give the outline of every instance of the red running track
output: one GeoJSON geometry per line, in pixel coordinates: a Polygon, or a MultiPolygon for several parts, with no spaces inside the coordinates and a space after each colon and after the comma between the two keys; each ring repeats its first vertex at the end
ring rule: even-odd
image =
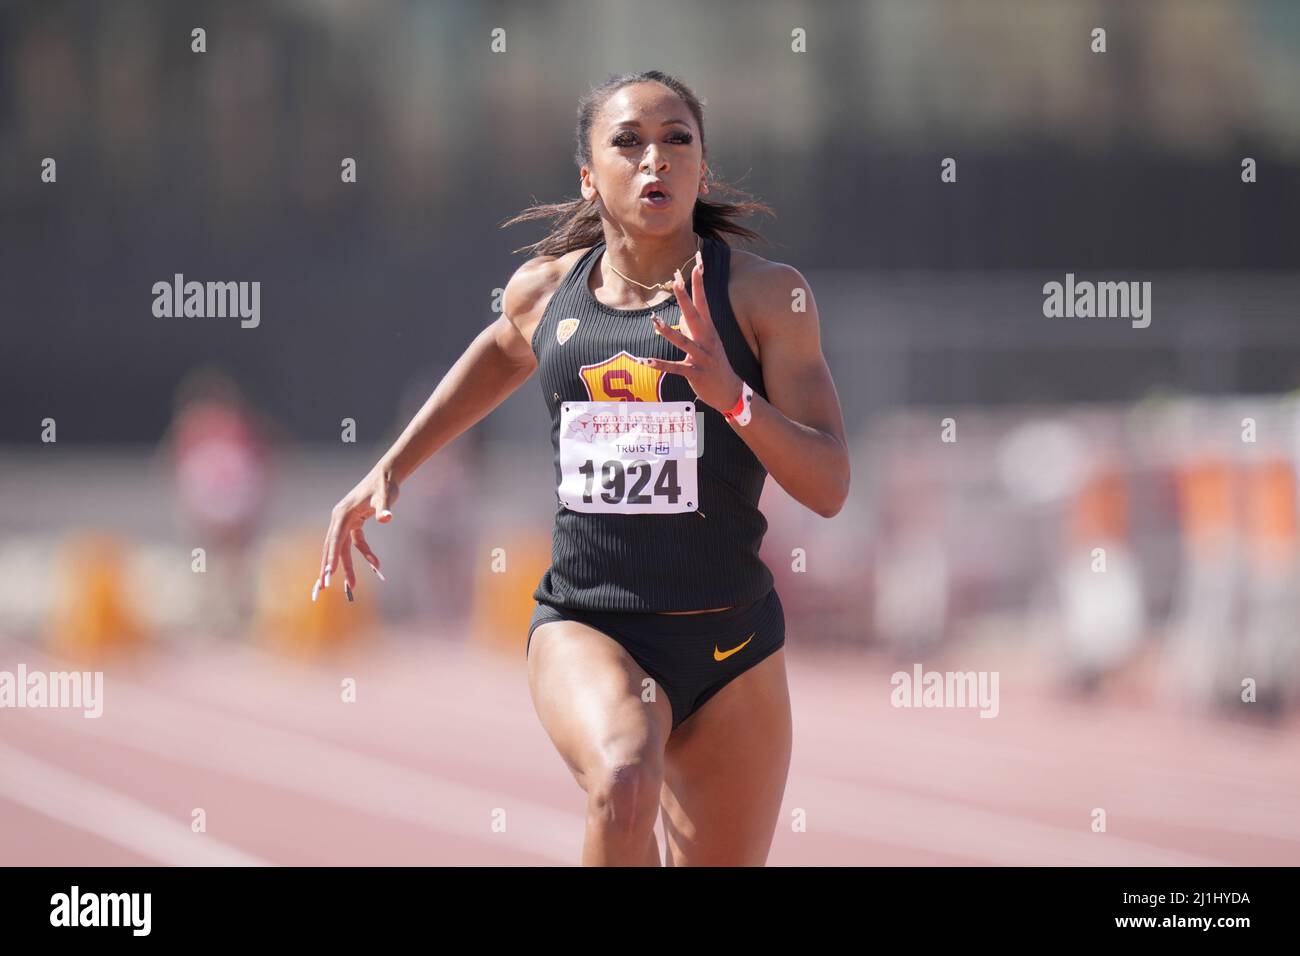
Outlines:
{"type": "MultiPolygon", "coordinates": [[[[213,645],[106,664],[103,716],[90,720],[74,710],[0,708],[0,863],[8,865],[573,865],[580,859],[584,798],[533,714],[522,656],[421,637],[391,636],[349,656],[303,665],[248,646],[213,645]],[[344,679],[356,679],[356,702],[341,700],[344,679]],[[190,825],[197,809],[204,815],[203,833],[190,825]]],[[[1000,714],[987,720],[971,710],[918,710],[890,706],[890,665],[863,655],[807,651],[790,643],[787,650],[795,725],[794,756],[769,865],[1300,865],[1300,727],[1270,729],[1216,720],[1132,701],[1085,704],[1064,701],[1032,660],[1000,655],[1000,714]],[[1105,809],[1106,832],[1092,832],[1093,808],[1105,809]]],[[[28,645],[0,642],[0,671],[80,669],[28,645]]]]}

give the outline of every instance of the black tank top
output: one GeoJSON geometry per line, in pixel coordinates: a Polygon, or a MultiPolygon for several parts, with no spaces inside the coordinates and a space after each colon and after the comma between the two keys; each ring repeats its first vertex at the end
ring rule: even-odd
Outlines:
{"type": "MultiPolygon", "coordinates": [[[[670,326],[681,322],[681,311],[674,296],[649,308],[622,311],[599,302],[588,286],[589,273],[605,249],[603,240],[582,255],[550,299],[532,338],[541,387],[551,418],[557,505],[552,544],[552,560],[533,595],[534,599],[577,609],[636,612],[693,611],[753,603],[773,589],[773,575],[757,554],[768,524],[757,505],[768,472],[718,411],[698,400],[685,376],[659,371],[633,362],[631,356],[651,356],[680,362],[686,354],[654,331],[650,315],[657,312],[670,326]],[[645,469],[646,462],[586,461],[561,474],[561,417],[591,402],[690,403],[678,406],[702,417],[702,446],[693,464],[699,501],[683,502],[673,494],[675,472],[664,474],[664,463],[645,469]],[[562,480],[571,503],[601,499],[626,504],[632,513],[597,513],[569,508],[560,496],[562,480]],[[651,500],[693,509],[674,513],[637,513],[638,502],[651,500]]],[[[722,240],[705,237],[702,244],[706,294],[712,318],[734,371],[766,399],[761,367],[738,325],[727,296],[731,247],[722,240]]]]}

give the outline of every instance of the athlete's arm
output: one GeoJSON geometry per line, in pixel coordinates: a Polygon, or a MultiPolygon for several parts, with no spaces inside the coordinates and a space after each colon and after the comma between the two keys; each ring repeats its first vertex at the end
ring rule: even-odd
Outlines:
{"type": "Polygon", "coordinates": [[[755,392],[752,401],[752,419],[746,426],[730,423],[763,464],[773,479],[795,499],[823,517],[832,517],[842,508],[850,485],[850,463],[840,403],[821,348],[819,315],[811,289],[802,275],[791,266],[762,260],[747,267],[753,271],[733,297],[733,305],[750,317],[758,344],[767,401],[755,392]],[[791,306],[795,289],[802,289],[805,311],[794,311],[791,306]]]}
{"type": "Polygon", "coordinates": [[[432,394],[379,462],[332,510],[316,586],[328,587],[330,577],[341,560],[349,593],[355,584],[351,552],[354,545],[377,571],[380,564],[361,532],[365,520],[375,515],[382,524],[393,518],[390,509],[404,480],[435,452],[481,420],[530,377],[537,365],[529,339],[554,284],[554,256],[533,258],[518,269],[505,287],[502,315],[476,337],[435,388],[432,394]]]}

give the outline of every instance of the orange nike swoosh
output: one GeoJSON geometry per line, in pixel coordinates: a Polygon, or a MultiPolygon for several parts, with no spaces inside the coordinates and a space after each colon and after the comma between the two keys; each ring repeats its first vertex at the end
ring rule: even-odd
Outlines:
{"type": "Polygon", "coordinates": [[[724,660],[728,657],[740,650],[751,641],[756,632],[753,632],[745,641],[735,647],[724,652],[719,650],[715,644],[714,658],[716,662],[724,660]]]}

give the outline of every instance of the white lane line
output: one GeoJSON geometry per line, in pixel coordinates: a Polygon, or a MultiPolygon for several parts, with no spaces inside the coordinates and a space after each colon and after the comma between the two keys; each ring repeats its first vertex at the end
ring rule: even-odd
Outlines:
{"type": "Polygon", "coordinates": [[[579,860],[586,820],[580,815],[556,810],[515,794],[484,789],[422,772],[309,736],[207,708],[178,702],[115,676],[106,676],[105,713],[101,719],[61,721],[58,726],[163,757],[292,791],[314,798],[446,835],[503,845],[571,866],[579,860]],[[498,807],[506,813],[506,832],[492,832],[493,814],[498,807]]]}
{"type": "Polygon", "coordinates": [[[1082,824],[1079,830],[1069,830],[991,811],[880,788],[845,783],[827,778],[793,773],[786,791],[786,803],[807,810],[809,830],[829,831],[856,839],[973,858],[990,865],[1203,866],[1230,866],[1226,861],[1172,850],[1106,833],[1095,833],[1082,824]]]}
{"type": "Polygon", "coordinates": [[[133,852],[170,866],[266,866],[267,862],[214,839],[206,834],[193,834],[188,823],[168,816],[132,798],[40,760],[0,742],[0,795],[63,824],[95,835],[133,852]]]}
{"type": "MultiPolygon", "coordinates": [[[[1271,791],[1268,795],[1294,800],[1300,780],[1285,744],[1294,737],[1295,727],[1279,728],[1275,731],[1240,725],[1194,713],[1156,710],[1147,712],[1109,699],[1088,710],[1035,698],[1032,713],[1022,715],[1008,709],[1005,679],[1002,712],[997,720],[977,719],[927,727],[923,721],[912,721],[908,739],[959,756],[968,755],[973,746],[991,755],[1030,760],[1042,770],[1052,763],[1073,767],[1078,746],[1093,749],[1112,741],[1117,749],[1107,759],[1133,759],[1135,771],[1144,776],[1162,777],[1174,774],[1211,783],[1227,780],[1271,791]],[[1053,718],[1071,746],[1028,746],[1003,736],[997,724],[1035,724],[1043,718],[1053,718]],[[1207,749],[1219,755],[1212,767],[1199,758],[1207,749]],[[1148,766],[1155,760],[1165,760],[1164,766],[1148,766]]],[[[888,678],[877,673],[864,673],[862,683],[884,685],[883,697],[877,689],[870,706],[862,698],[862,688],[823,689],[811,694],[795,683],[820,688],[826,677],[803,665],[791,665],[791,697],[797,713],[837,726],[858,726],[881,729],[880,720],[908,713],[875,703],[889,696],[888,678]]],[[[885,729],[881,737],[893,736],[885,729]]]]}
{"type": "MultiPolygon", "coordinates": [[[[805,763],[847,772],[853,768],[845,757],[859,757],[876,785],[925,788],[934,797],[978,798],[989,778],[1033,779],[1043,796],[1037,805],[1059,806],[1071,799],[1074,789],[1067,774],[1092,776],[1109,801],[1130,818],[1210,832],[1300,842],[1300,816],[1292,810],[1300,796],[1300,789],[1281,779],[1267,781],[1240,774],[1231,777],[1194,767],[1151,766],[1136,754],[1100,755],[1097,742],[1088,751],[1072,750],[1069,742],[1035,751],[1006,745],[999,740],[980,741],[913,724],[902,734],[856,714],[854,725],[842,710],[837,719],[824,721],[835,730],[812,737],[796,738],[796,753],[805,763]],[[981,776],[954,774],[916,776],[917,765],[968,766],[975,753],[986,772],[981,776]],[[861,725],[861,735],[844,729],[861,725]]],[[[1007,807],[1032,805],[1019,793],[1005,795],[1007,807]]],[[[1229,753],[1226,739],[1212,751],[1216,755],[1229,753]]],[[[804,720],[820,724],[820,714],[808,714],[804,720]]],[[[1276,750],[1283,753],[1280,739],[1276,750]]]]}
{"type": "MultiPolygon", "coordinates": [[[[576,840],[584,828],[581,817],[425,774],[300,734],[213,712],[201,733],[179,728],[181,723],[204,719],[201,712],[115,678],[115,714],[120,716],[125,705],[139,730],[115,741],[302,793],[457,836],[485,839],[482,807],[503,806],[517,821],[522,815],[532,824],[521,835],[534,852],[570,864],[577,858],[576,840]],[[249,734],[256,754],[226,738],[222,725],[249,734]],[[162,703],[167,712],[166,716],[146,712],[162,703]],[[308,758],[311,768],[294,766],[298,758],[308,758]],[[190,746],[196,738],[205,742],[197,752],[190,746]]],[[[824,828],[852,838],[973,857],[1008,864],[1043,864],[1045,851],[1061,861],[1101,865],[1224,865],[1217,861],[1107,834],[1073,831],[944,800],[796,774],[786,792],[806,788],[832,807],[821,823],[824,828]]],[[[103,721],[74,721],[70,726],[110,736],[105,729],[87,726],[103,721]]],[[[521,829],[512,824],[508,839],[517,845],[521,829]]]]}
{"type": "Polygon", "coordinates": [[[339,738],[338,743],[355,744],[359,735],[371,735],[364,743],[378,743],[389,753],[423,759],[434,753],[429,738],[437,739],[439,751],[491,774],[500,771],[503,757],[496,739],[510,742],[509,758],[513,772],[525,773],[536,780],[552,780],[560,760],[532,711],[484,705],[493,698],[481,688],[452,702],[445,693],[400,694],[385,675],[376,695],[374,679],[366,679],[365,722],[360,722],[347,708],[321,703],[334,697],[322,696],[322,674],[282,673],[277,677],[267,676],[286,665],[263,651],[214,662],[206,676],[188,672],[168,682],[166,692],[172,697],[200,701],[224,712],[234,711],[280,727],[339,738]],[[477,741],[446,735],[447,726],[474,726],[477,741]],[[537,726],[528,746],[519,745],[522,720],[537,726]],[[286,698],[305,703],[286,707],[286,698]],[[215,669],[221,671],[221,681],[211,679],[215,669]],[[232,685],[241,688],[238,695],[229,693],[232,685]]]}
{"type": "MultiPolygon", "coordinates": [[[[1121,793],[1111,800],[1112,787],[1105,787],[1108,803],[1125,818],[1210,832],[1283,840],[1300,840],[1300,817],[1291,810],[1299,794],[1292,788],[1292,800],[1282,800],[1256,789],[1257,781],[1243,779],[1215,780],[1219,790],[1202,786],[1202,774],[1197,768],[1154,768],[1137,761],[1137,756],[1116,755],[1122,768],[1115,771],[1114,785],[1125,784],[1121,793]],[[1138,775],[1146,779],[1142,786],[1131,785],[1138,775]]],[[[830,771],[843,769],[843,755],[857,751],[871,756],[862,765],[871,767],[871,778],[864,783],[906,791],[919,784],[935,799],[953,799],[956,806],[966,806],[980,794],[979,782],[946,775],[917,779],[918,739],[925,752],[925,761],[968,761],[973,747],[979,748],[981,762],[1006,761],[1005,775],[1022,766],[1027,774],[1040,774],[1039,785],[1051,789],[1050,802],[1062,808],[1074,803],[1074,790],[1060,782],[1052,767],[1079,769],[1053,749],[1032,750],[998,741],[983,741],[925,727],[911,727],[905,739],[887,733],[874,740],[861,741],[848,734],[837,742],[822,736],[807,742],[796,741],[796,750],[825,757],[815,762],[830,771]]],[[[461,699],[451,708],[442,694],[395,704],[390,717],[396,720],[403,707],[417,707],[430,728],[442,727],[442,720],[472,718],[477,727],[489,711],[480,699],[461,699]],[[449,715],[430,721],[425,711],[441,706],[449,715]]],[[[237,658],[257,674],[265,674],[280,663],[263,649],[240,645],[237,658]]],[[[1004,816],[1015,816],[1017,808],[1029,812],[1037,805],[1018,794],[1002,794],[1004,816]]],[[[273,687],[267,685],[267,699],[241,697],[224,703],[254,712],[274,701],[273,687]]],[[[212,699],[218,690],[210,682],[195,690],[212,699]]],[[[385,743],[403,753],[412,751],[404,739],[385,743]]],[[[308,716],[293,720],[297,727],[310,729],[308,716]]],[[[249,675],[241,671],[237,678],[241,686],[247,686],[249,675]]],[[[845,725],[827,720],[838,735],[845,725]]],[[[279,715],[289,721],[294,715],[285,710],[279,715]]],[[[385,683],[385,702],[393,684],[385,683]]],[[[383,704],[367,705],[380,710],[383,704]]]]}
{"type": "Polygon", "coordinates": [[[910,741],[879,739],[863,742],[850,738],[839,740],[823,736],[796,750],[805,765],[843,774],[853,773],[844,756],[862,756],[861,766],[869,767],[870,779],[866,783],[902,789],[921,788],[934,798],[955,798],[967,801],[1000,799],[1007,810],[1069,806],[1087,778],[1098,803],[1133,820],[1198,830],[1203,832],[1300,842],[1300,817],[1284,802],[1258,796],[1254,791],[1225,782],[1216,789],[1201,787],[1179,775],[1164,783],[1133,781],[1137,774],[1130,761],[1118,760],[1109,767],[1071,768],[1072,777],[1050,766],[1038,768],[1034,764],[990,757],[982,748],[972,749],[959,758],[946,759],[927,748],[910,748],[910,741]],[[917,767],[930,766],[966,767],[976,751],[985,769],[978,777],[973,772],[918,774],[917,767]],[[1034,793],[1027,795],[1022,782],[1013,790],[989,791],[990,780],[1034,781],[1034,793]]]}

